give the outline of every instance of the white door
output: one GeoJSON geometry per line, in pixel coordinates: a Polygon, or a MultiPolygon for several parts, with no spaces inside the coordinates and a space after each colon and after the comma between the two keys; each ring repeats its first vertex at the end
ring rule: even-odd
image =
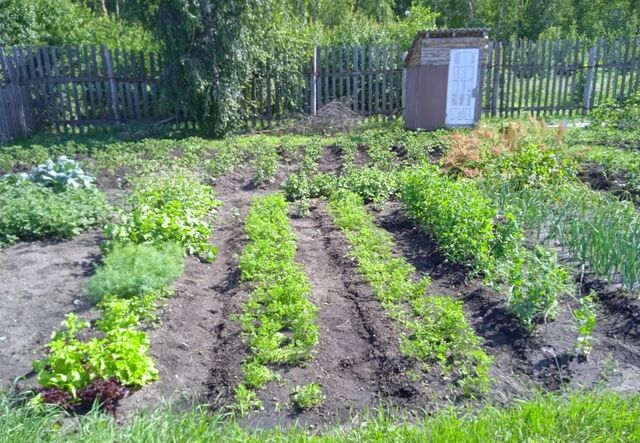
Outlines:
{"type": "Polygon", "coordinates": [[[472,125],[474,121],[475,108],[476,104],[475,98],[477,85],[479,53],[479,48],[470,48],[466,49],[450,49],[450,61],[448,75],[448,88],[447,93],[446,116],[445,121],[446,125],[472,125]]]}

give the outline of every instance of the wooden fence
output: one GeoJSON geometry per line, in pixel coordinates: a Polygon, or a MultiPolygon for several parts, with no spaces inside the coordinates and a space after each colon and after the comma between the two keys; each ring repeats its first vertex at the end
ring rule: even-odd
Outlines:
{"type": "Polygon", "coordinates": [[[525,113],[563,115],[585,114],[594,107],[608,100],[622,101],[640,88],[640,37],[632,37],[605,39],[601,37],[594,45],[580,40],[491,42],[485,74],[483,109],[485,113],[494,116],[513,116],[525,113]]]}
{"type": "Polygon", "coordinates": [[[29,90],[26,86],[12,85],[0,86],[0,143],[5,143],[19,137],[24,137],[34,130],[38,125],[33,108],[29,90]]]}
{"type": "MultiPolygon", "coordinates": [[[[156,54],[131,51],[112,50],[93,45],[58,47],[14,47],[5,51],[0,47],[0,85],[25,88],[30,92],[23,96],[24,106],[33,109],[34,118],[31,123],[38,123],[43,128],[52,128],[61,132],[72,131],[91,125],[109,125],[119,123],[156,121],[168,118],[181,119],[186,115],[182,107],[168,106],[161,93],[159,85],[161,80],[160,61],[156,54]]],[[[4,114],[0,110],[0,118],[5,119],[4,114]]]]}
{"type": "MultiPolygon", "coordinates": [[[[187,98],[178,104],[165,100],[160,86],[163,80],[162,62],[156,54],[114,50],[89,45],[58,47],[16,47],[0,51],[0,141],[22,136],[36,129],[52,129],[63,132],[80,130],[88,126],[131,122],[188,121],[187,98]]],[[[491,42],[484,74],[483,113],[496,116],[513,116],[529,113],[540,115],[567,115],[582,114],[609,99],[621,101],[640,88],[640,37],[598,39],[594,44],[576,40],[491,42]]],[[[248,81],[240,103],[248,126],[264,127],[280,120],[313,114],[333,100],[343,100],[353,111],[370,116],[391,116],[401,114],[403,106],[402,53],[398,45],[315,48],[311,60],[294,60],[285,53],[275,53],[271,61],[260,66],[248,81]]]]}
{"type": "Polygon", "coordinates": [[[398,45],[371,45],[373,46],[334,47],[317,47],[310,61],[306,61],[296,64],[287,59],[285,55],[276,53],[272,62],[258,69],[244,95],[244,102],[249,124],[255,126],[269,126],[272,122],[298,115],[315,115],[317,110],[334,100],[343,100],[353,111],[366,115],[388,115],[398,114],[402,109],[402,53],[398,45]]]}

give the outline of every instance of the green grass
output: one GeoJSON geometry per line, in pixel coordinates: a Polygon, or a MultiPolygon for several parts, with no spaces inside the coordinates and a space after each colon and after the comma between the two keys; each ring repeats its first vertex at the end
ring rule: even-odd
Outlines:
{"type": "Polygon", "coordinates": [[[612,393],[589,392],[566,395],[541,395],[530,401],[516,402],[508,408],[486,406],[476,411],[447,409],[439,411],[429,417],[413,420],[400,414],[380,411],[362,415],[345,426],[331,426],[319,435],[299,428],[260,430],[245,430],[236,422],[223,416],[209,413],[205,406],[195,406],[185,411],[167,405],[151,412],[141,413],[120,427],[109,416],[93,414],[69,420],[60,420],[64,417],[52,410],[41,412],[27,406],[17,407],[6,397],[0,397],[0,441],[8,443],[40,442],[45,443],[72,443],[187,442],[191,443],[220,442],[313,442],[333,443],[354,442],[420,442],[465,443],[506,442],[510,443],[531,442],[580,442],[599,443],[610,442],[631,443],[640,441],[640,396],[625,398],[612,393]]]}

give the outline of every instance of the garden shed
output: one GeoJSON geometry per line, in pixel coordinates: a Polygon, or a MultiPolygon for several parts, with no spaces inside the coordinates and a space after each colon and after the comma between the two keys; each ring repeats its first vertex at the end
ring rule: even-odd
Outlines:
{"type": "Polygon", "coordinates": [[[479,120],[481,112],[482,84],[483,71],[487,56],[489,39],[487,29],[476,28],[424,31],[417,34],[404,60],[405,80],[405,99],[404,114],[406,127],[410,129],[435,129],[445,127],[461,127],[472,126],[479,120]]]}

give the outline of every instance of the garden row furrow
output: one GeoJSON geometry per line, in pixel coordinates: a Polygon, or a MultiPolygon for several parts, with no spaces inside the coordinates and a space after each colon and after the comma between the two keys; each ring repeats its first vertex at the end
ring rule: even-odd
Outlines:
{"type": "Polygon", "coordinates": [[[488,374],[492,359],[483,351],[480,341],[463,315],[461,304],[445,296],[425,295],[430,281],[428,277],[415,281],[416,269],[400,257],[396,257],[393,252],[393,242],[389,234],[375,225],[373,218],[367,211],[361,197],[349,191],[338,191],[332,196],[329,205],[329,211],[335,222],[343,231],[352,248],[352,256],[358,261],[358,269],[380,300],[390,316],[395,319],[405,331],[401,338],[401,352],[423,363],[425,372],[431,370],[433,365],[437,365],[444,376],[453,378],[464,394],[486,393],[490,384],[488,374]]]}
{"type": "Polygon", "coordinates": [[[310,284],[301,266],[295,260],[297,244],[288,219],[288,206],[282,194],[275,194],[255,197],[245,221],[245,230],[250,241],[240,257],[241,278],[251,285],[251,294],[244,304],[240,320],[243,332],[243,340],[250,355],[243,365],[244,380],[236,389],[236,398],[241,414],[261,405],[253,389],[258,389],[279,377],[268,365],[297,365],[310,358],[313,350],[318,341],[317,309],[310,300],[310,284]]]}

